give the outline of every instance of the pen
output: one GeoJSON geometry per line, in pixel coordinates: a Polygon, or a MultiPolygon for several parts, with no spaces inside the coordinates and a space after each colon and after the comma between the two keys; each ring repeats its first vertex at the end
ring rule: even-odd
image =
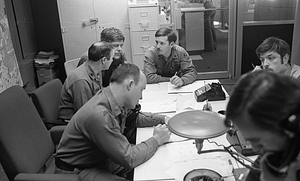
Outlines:
{"type": "Polygon", "coordinates": [[[176,71],[174,76],[177,76],[177,71],[176,71]]]}

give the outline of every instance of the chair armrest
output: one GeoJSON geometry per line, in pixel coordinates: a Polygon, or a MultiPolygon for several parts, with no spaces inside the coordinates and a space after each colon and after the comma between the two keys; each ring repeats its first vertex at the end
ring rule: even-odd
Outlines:
{"type": "Polygon", "coordinates": [[[55,126],[58,125],[67,125],[68,123],[68,122],[56,120],[48,120],[44,118],[42,118],[43,122],[46,124],[55,126]]]}
{"type": "Polygon", "coordinates": [[[49,130],[51,135],[52,140],[54,144],[54,145],[58,145],[59,142],[66,126],[64,125],[62,126],[55,126],[53,127],[49,130]]]}
{"type": "Polygon", "coordinates": [[[21,173],[17,175],[16,176],[14,179],[16,181],[79,181],[81,180],[79,176],[75,174],[37,174],[21,173]]]}

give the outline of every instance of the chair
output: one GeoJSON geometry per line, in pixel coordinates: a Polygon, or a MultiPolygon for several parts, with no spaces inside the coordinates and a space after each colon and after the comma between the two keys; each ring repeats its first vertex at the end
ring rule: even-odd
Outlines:
{"type": "Polygon", "coordinates": [[[10,181],[32,181],[45,180],[43,181],[52,180],[80,180],[80,176],[73,174],[54,174],[55,166],[53,156],[55,149],[54,143],[58,143],[59,137],[52,136],[57,133],[60,135],[63,130],[61,126],[55,126],[49,132],[45,127],[35,107],[26,92],[22,87],[16,85],[7,89],[0,94],[0,161],[7,176],[10,181]]]}
{"type": "Polygon", "coordinates": [[[54,79],[41,86],[32,92],[31,91],[30,95],[35,106],[40,116],[42,117],[45,124],[48,129],[49,129],[53,126],[58,125],[66,125],[67,123],[68,122],[60,121],[59,118],[59,109],[60,95],[62,87],[62,82],[58,79],[54,79]]]}
{"type": "Polygon", "coordinates": [[[80,60],[80,58],[76,58],[76,59],[69,60],[64,63],[65,71],[66,71],[66,75],[69,76],[73,70],[77,68],[78,63],[80,60]]]}

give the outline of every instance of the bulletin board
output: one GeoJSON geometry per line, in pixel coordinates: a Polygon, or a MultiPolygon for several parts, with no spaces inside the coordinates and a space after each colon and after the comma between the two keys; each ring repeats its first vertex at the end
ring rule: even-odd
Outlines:
{"type": "Polygon", "coordinates": [[[4,91],[6,89],[14,85],[18,85],[23,86],[23,84],[20,73],[15,53],[14,48],[12,43],[10,31],[7,17],[4,0],[0,0],[0,93],[4,91]]]}

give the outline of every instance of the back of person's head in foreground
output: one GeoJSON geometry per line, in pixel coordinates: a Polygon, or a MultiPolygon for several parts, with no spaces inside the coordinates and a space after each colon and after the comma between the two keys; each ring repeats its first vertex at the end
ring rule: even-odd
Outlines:
{"type": "Polygon", "coordinates": [[[300,119],[299,115],[300,111],[300,83],[297,79],[283,75],[265,71],[255,71],[255,72],[244,74],[238,81],[231,96],[227,106],[225,123],[228,127],[233,123],[234,127],[241,131],[244,137],[250,141],[254,149],[266,151],[277,151],[284,148],[284,144],[288,144],[287,141],[279,141],[282,139],[288,139],[294,136],[287,134],[287,126],[291,126],[294,131],[299,133],[298,126],[294,127],[287,123],[296,121],[300,119]]]}
{"type": "Polygon", "coordinates": [[[271,52],[275,52],[279,54],[281,58],[281,62],[283,65],[283,60],[284,58],[288,58],[288,64],[292,64],[290,62],[289,56],[290,58],[290,48],[289,44],[285,41],[279,38],[275,37],[271,37],[267,38],[257,47],[256,52],[257,55],[260,60],[260,56],[266,53],[271,52]]]}
{"type": "Polygon", "coordinates": [[[156,31],[155,36],[156,37],[157,37],[167,36],[167,41],[168,39],[169,44],[173,42],[174,44],[177,40],[177,37],[175,33],[172,29],[167,27],[163,27],[156,31]]]}
{"type": "Polygon", "coordinates": [[[90,61],[97,62],[102,59],[105,58],[109,60],[113,54],[113,48],[112,44],[104,41],[99,41],[101,42],[96,42],[91,45],[88,50],[88,58],[90,61]]]}
{"type": "Polygon", "coordinates": [[[146,87],[146,78],[144,74],[136,65],[129,63],[124,63],[126,64],[122,64],[115,69],[110,79],[110,85],[111,89],[118,89],[113,91],[115,91],[119,92],[124,100],[124,106],[130,109],[134,109],[140,98],[142,98],[142,92],[146,87]]]}

